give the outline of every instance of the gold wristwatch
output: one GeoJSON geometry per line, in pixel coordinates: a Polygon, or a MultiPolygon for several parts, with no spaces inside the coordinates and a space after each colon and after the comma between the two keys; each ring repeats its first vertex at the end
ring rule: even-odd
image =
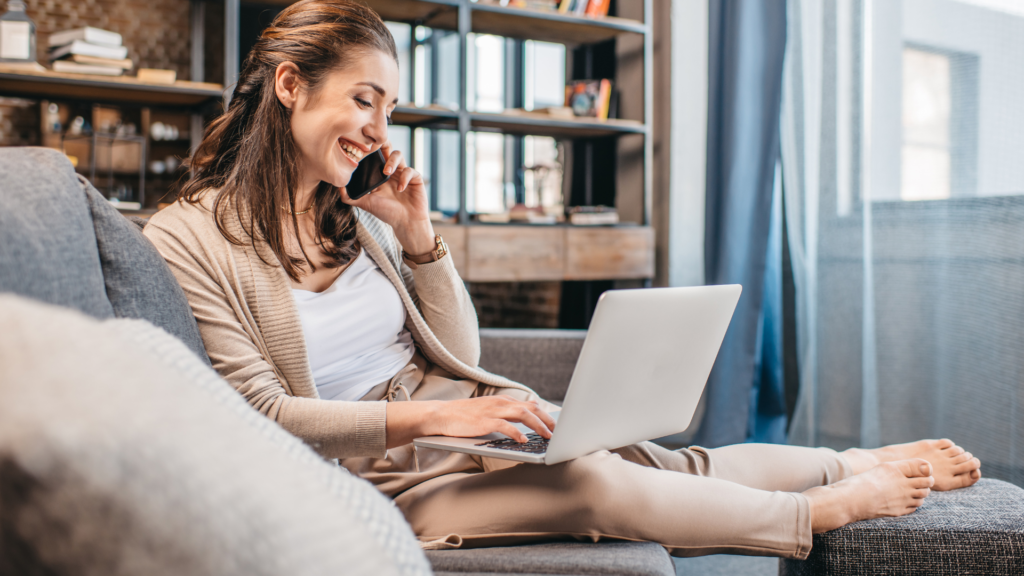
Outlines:
{"type": "Polygon", "coordinates": [[[437,261],[448,254],[448,246],[438,233],[435,237],[435,248],[426,254],[415,256],[411,255],[403,250],[402,255],[404,260],[410,267],[415,269],[419,265],[437,261]]]}

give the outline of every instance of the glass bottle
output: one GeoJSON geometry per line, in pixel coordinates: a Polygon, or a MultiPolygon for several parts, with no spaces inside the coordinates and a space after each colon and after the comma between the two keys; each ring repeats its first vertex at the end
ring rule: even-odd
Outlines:
{"type": "Polygon", "coordinates": [[[7,5],[8,10],[0,18],[0,62],[35,62],[36,56],[36,27],[34,23],[25,12],[25,4],[23,0],[8,0],[7,5]]]}

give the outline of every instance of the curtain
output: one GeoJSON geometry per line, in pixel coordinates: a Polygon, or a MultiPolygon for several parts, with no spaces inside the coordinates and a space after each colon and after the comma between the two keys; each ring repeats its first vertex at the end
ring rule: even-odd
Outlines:
{"type": "Polygon", "coordinates": [[[1024,485],[1024,291],[1024,59],[1024,4],[999,0],[788,0],[789,39],[784,69],[781,139],[787,233],[795,285],[800,394],[790,432],[791,443],[845,448],[858,445],[870,447],[924,438],[949,437],[981,459],[984,475],[1024,485]]]}
{"type": "Polygon", "coordinates": [[[705,242],[705,277],[707,284],[740,284],[744,289],[705,390],[706,411],[694,440],[699,445],[712,447],[743,442],[750,437],[751,406],[756,400],[755,375],[758,364],[765,265],[778,146],[778,130],[786,20],[784,0],[713,0],[710,5],[708,167],[705,242]]]}
{"type": "Polygon", "coordinates": [[[699,445],[713,447],[747,440],[760,330],[767,241],[769,233],[775,167],[778,156],[782,66],[786,40],[786,0],[711,0],[709,7],[709,100],[707,185],[705,243],[705,279],[708,284],[741,284],[744,290],[704,392],[705,414],[694,440],[699,445]]]}

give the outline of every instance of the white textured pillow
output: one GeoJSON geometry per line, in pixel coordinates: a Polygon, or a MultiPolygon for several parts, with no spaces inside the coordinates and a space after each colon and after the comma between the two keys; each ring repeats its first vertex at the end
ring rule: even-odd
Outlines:
{"type": "Polygon", "coordinates": [[[430,568],[410,528],[392,503],[368,484],[320,458],[297,439],[249,407],[242,398],[171,335],[141,320],[96,321],[76,312],[0,294],[0,574],[165,575],[253,575],[430,574],[430,568]]]}

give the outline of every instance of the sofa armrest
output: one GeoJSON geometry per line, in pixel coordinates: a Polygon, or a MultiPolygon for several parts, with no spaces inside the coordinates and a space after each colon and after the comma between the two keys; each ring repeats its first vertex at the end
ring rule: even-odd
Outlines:
{"type": "Polygon", "coordinates": [[[586,330],[508,329],[480,329],[481,355],[480,366],[484,369],[530,386],[542,397],[552,402],[561,403],[567,390],[586,335],[586,330]]]}

